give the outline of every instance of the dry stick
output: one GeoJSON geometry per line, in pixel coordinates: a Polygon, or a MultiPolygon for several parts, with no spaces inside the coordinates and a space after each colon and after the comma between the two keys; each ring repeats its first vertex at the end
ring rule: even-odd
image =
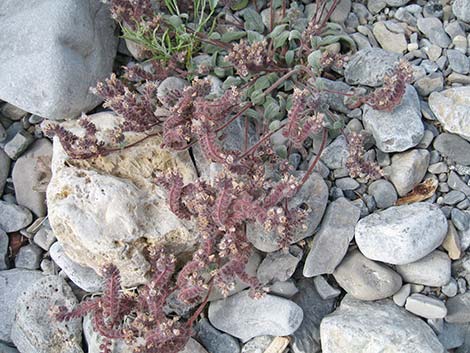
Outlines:
{"type": "Polygon", "coordinates": [[[319,161],[322,153],[324,149],[326,146],[328,134],[328,130],[324,127],[322,134],[322,142],[320,146],[319,150],[314,160],[305,174],[297,188],[298,192],[308,179],[312,173],[315,167],[319,161]]]}

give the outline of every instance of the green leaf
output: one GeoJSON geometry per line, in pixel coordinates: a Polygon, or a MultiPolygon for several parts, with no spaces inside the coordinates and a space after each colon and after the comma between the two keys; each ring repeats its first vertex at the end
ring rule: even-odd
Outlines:
{"type": "Polygon", "coordinates": [[[221,40],[224,42],[229,42],[233,41],[238,40],[246,36],[246,32],[242,31],[238,31],[236,32],[227,32],[222,35],[221,40]]]}
{"type": "Polygon", "coordinates": [[[224,82],[222,87],[226,90],[232,87],[233,86],[239,86],[242,82],[242,81],[239,77],[229,76],[224,82]]]}
{"type": "Polygon", "coordinates": [[[289,34],[289,41],[296,40],[300,40],[302,38],[302,34],[297,30],[292,30],[289,34]]]}
{"type": "Polygon", "coordinates": [[[279,118],[280,112],[280,107],[276,100],[269,96],[263,106],[264,108],[264,118],[269,121],[276,120],[274,119],[279,118]]]}
{"type": "Polygon", "coordinates": [[[176,29],[180,29],[183,27],[183,23],[180,17],[176,15],[171,15],[173,16],[169,16],[166,18],[166,22],[174,28],[176,29]]]}
{"type": "Polygon", "coordinates": [[[288,66],[290,66],[292,65],[294,61],[295,53],[293,50],[288,50],[290,51],[287,51],[285,56],[285,60],[288,66]]]}
{"type": "Polygon", "coordinates": [[[287,159],[288,154],[287,147],[284,145],[279,145],[275,147],[275,151],[278,156],[284,159],[287,159]]]}
{"type": "Polygon", "coordinates": [[[231,8],[233,11],[237,11],[241,10],[247,6],[248,6],[249,0],[241,0],[236,2],[235,3],[235,4],[231,6],[231,8]]]}
{"type": "Polygon", "coordinates": [[[320,64],[320,60],[322,55],[320,50],[315,50],[317,51],[313,51],[308,57],[307,60],[310,67],[316,71],[319,71],[321,67],[320,64]]]}
{"type": "Polygon", "coordinates": [[[260,90],[256,90],[251,94],[250,98],[253,104],[256,105],[261,105],[264,103],[265,99],[265,98],[262,91],[260,90]]]}
{"type": "Polygon", "coordinates": [[[261,33],[264,31],[264,26],[261,15],[254,10],[250,8],[247,8],[243,13],[243,14],[245,21],[245,30],[250,30],[255,31],[261,33]]]}
{"type": "Polygon", "coordinates": [[[269,130],[271,131],[275,131],[280,128],[281,124],[282,123],[278,120],[276,120],[272,121],[269,125],[269,130]]]}
{"type": "Polygon", "coordinates": [[[211,11],[215,9],[218,3],[218,0],[209,0],[209,6],[211,11]]]}
{"type": "Polygon", "coordinates": [[[285,31],[273,39],[274,49],[280,48],[280,47],[284,46],[288,38],[290,33],[287,31],[285,31]]]}
{"type": "Polygon", "coordinates": [[[280,24],[282,25],[277,25],[273,30],[268,36],[270,38],[274,38],[281,34],[284,31],[287,26],[287,24],[280,24]]]}
{"type": "Polygon", "coordinates": [[[247,31],[247,38],[249,43],[252,44],[255,42],[259,42],[263,41],[264,37],[263,35],[257,32],[253,31],[247,31]]]}
{"type": "Polygon", "coordinates": [[[250,118],[257,120],[259,119],[259,115],[257,111],[253,109],[249,109],[243,114],[249,117],[250,118]]]}
{"type": "Polygon", "coordinates": [[[254,86],[255,88],[255,90],[259,90],[261,91],[271,86],[271,83],[268,76],[266,75],[264,75],[257,79],[254,86]]]}

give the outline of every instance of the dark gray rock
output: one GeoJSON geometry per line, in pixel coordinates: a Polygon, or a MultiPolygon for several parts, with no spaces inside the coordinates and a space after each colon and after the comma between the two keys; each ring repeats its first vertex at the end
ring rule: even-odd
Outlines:
{"type": "Polygon", "coordinates": [[[11,269],[13,270],[1,271],[0,274],[0,316],[3,320],[0,320],[0,340],[8,342],[12,342],[10,336],[11,330],[15,316],[15,306],[18,298],[31,284],[44,277],[40,271],[33,271],[21,269],[11,269]]]}
{"type": "Polygon", "coordinates": [[[402,279],[398,274],[388,267],[382,264],[370,260],[361,254],[358,250],[354,250],[346,256],[342,262],[336,269],[333,275],[338,284],[348,293],[358,299],[365,300],[374,300],[383,299],[393,295],[402,287],[402,279]]]}
{"type": "Polygon", "coordinates": [[[470,165],[470,143],[459,136],[455,134],[446,133],[442,133],[435,139],[433,144],[434,148],[440,152],[443,156],[448,158],[453,161],[466,166],[470,165]]]}
{"type": "Polygon", "coordinates": [[[29,244],[20,248],[16,256],[15,261],[15,267],[33,270],[39,269],[39,266],[42,259],[42,255],[43,251],[37,245],[33,244],[29,244]]]}
{"type": "Polygon", "coordinates": [[[325,163],[328,168],[332,169],[336,169],[345,168],[347,159],[349,155],[349,151],[347,142],[344,136],[340,135],[334,140],[329,144],[327,146],[322,153],[321,160],[325,163]]]}
{"type": "MultiPolygon", "coordinates": [[[[344,103],[344,96],[340,94],[334,94],[323,92],[320,96],[323,102],[329,106],[332,110],[340,112],[346,114],[350,112],[350,110],[344,103]]],[[[341,81],[335,81],[326,79],[321,77],[316,79],[315,85],[319,87],[320,91],[323,89],[339,92],[346,93],[351,90],[351,86],[341,81]]]]}
{"type": "Polygon", "coordinates": [[[368,192],[371,196],[373,196],[376,202],[377,207],[383,209],[387,208],[396,204],[397,198],[397,193],[392,183],[386,180],[381,179],[373,182],[369,185],[368,192]]]}
{"type": "Polygon", "coordinates": [[[293,353],[315,353],[321,351],[320,338],[320,323],[325,316],[333,311],[334,307],[335,299],[330,299],[326,300],[322,299],[313,284],[311,279],[300,279],[297,284],[300,290],[298,294],[293,297],[293,301],[303,309],[304,313],[304,318],[300,327],[296,330],[292,336],[291,348],[293,353]]]}
{"type": "Polygon", "coordinates": [[[466,195],[468,197],[470,197],[470,186],[469,186],[453,171],[452,170],[449,174],[447,182],[450,188],[460,191],[466,195]]]}
{"type": "Polygon", "coordinates": [[[12,347],[0,342],[0,353],[20,353],[16,348],[12,347]]]}
{"type": "Polygon", "coordinates": [[[196,334],[197,339],[199,340],[209,353],[240,353],[240,345],[237,339],[216,329],[210,324],[208,320],[204,318],[198,322],[195,328],[196,334]]]}
{"type": "Polygon", "coordinates": [[[336,353],[381,352],[385,348],[391,352],[436,353],[444,353],[443,347],[430,327],[422,320],[409,313],[389,300],[382,300],[373,302],[357,300],[348,294],[342,301],[340,307],[324,318],[320,326],[322,347],[323,353],[336,353]]]}
{"type": "Polygon", "coordinates": [[[338,289],[329,284],[327,280],[322,276],[321,275],[313,278],[313,281],[316,289],[321,298],[325,300],[334,298],[338,297],[341,293],[342,292],[338,289]]]}
{"type": "Polygon", "coordinates": [[[9,265],[8,257],[9,247],[9,238],[7,234],[2,230],[0,228],[0,270],[4,270],[8,269],[9,265]]]}
{"type": "Polygon", "coordinates": [[[249,296],[249,291],[244,291],[225,299],[211,302],[209,306],[208,317],[212,325],[218,329],[231,335],[239,338],[244,342],[254,337],[261,335],[267,335],[280,336],[289,335],[295,332],[301,324],[303,317],[303,312],[301,308],[293,302],[289,300],[267,294],[260,299],[254,299],[249,296]]]}
{"type": "Polygon", "coordinates": [[[13,160],[18,159],[25,150],[34,142],[34,138],[28,131],[21,130],[12,137],[5,145],[4,148],[5,153],[13,160]]]}
{"type": "Polygon", "coordinates": [[[305,265],[303,271],[304,276],[311,277],[326,273],[331,274],[340,263],[346,254],[350,242],[354,236],[354,228],[360,216],[360,210],[345,198],[340,198],[331,203],[327,209],[319,230],[314,238],[312,247],[305,261],[305,265]]]}
{"type": "Polygon", "coordinates": [[[260,282],[264,284],[271,282],[280,281],[282,282],[288,280],[294,273],[298,264],[302,258],[303,252],[300,247],[294,245],[289,248],[288,252],[281,250],[272,253],[268,253],[259,266],[257,272],[257,276],[260,282]]]}
{"type": "Polygon", "coordinates": [[[468,74],[470,71],[470,61],[468,57],[464,54],[457,50],[453,49],[449,49],[447,52],[447,56],[449,63],[449,67],[455,72],[462,74],[468,74]]]}
{"type": "Polygon", "coordinates": [[[13,204],[8,203],[4,201],[0,201],[0,228],[8,233],[17,231],[28,226],[32,221],[32,215],[30,211],[24,207],[13,204]]]}
{"type": "Polygon", "coordinates": [[[50,311],[53,306],[64,306],[70,310],[78,304],[78,302],[71,289],[61,276],[44,276],[26,289],[22,293],[17,300],[15,310],[15,320],[12,327],[11,334],[11,339],[20,352],[39,353],[83,353],[81,346],[81,339],[82,329],[81,322],[77,320],[73,320],[68,322],[60,322],[50,315],[50,311]]]}
{"type": "Polygon", "coordinates": [[[87,112],[100,103],[100,99],[88,90],[111,73],[117,46],[117,39],[114,35],[114,23],[105,4],[94,0],[85,0],[81,1],[67,0],[58,2],[54,0],[39,0],[32,7],[30,1],[4,0],[0,6],[0,11],[3,15],[0,27],[0,60],[1,64],[0,81],[12,83],[0,86],[0,98],[15,105],[24,110],[51,119],[58,120],[77,117],[83,112],[87,112]]]}
{"type": "Polygon", "coordinates": [[[376,212],[360,220],[355,229],[355,240],[362,253],[370,259],[394,264],[407,264],[418,260],[429,254],[441,244],[446,236],[448,227],[445,215],[436,205],[421,202],[408,205],[397,206],[391,207],[383,211],[376,212]]]}
{"type": "Polygon", "coordinates": [[[393,53],[377,48],[372,48],[368,49],[362,49],[353,55],[346,66],[344,74],[347,83],[355,85],[361,84],[376,87],[382,84],[385,73],[393,68],[398,59],[398,54],[393,53]]]}

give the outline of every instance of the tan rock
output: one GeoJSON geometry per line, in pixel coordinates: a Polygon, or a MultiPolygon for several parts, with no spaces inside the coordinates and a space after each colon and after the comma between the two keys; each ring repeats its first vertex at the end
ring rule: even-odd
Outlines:
{"type": "Polygon", "coordinates": [[[460,258],[462,254],[462,252],[459,235],[457,231],[453,225],[452,222],[448,222],[449,228],[448,226],[448,231],[446,237],[443,242],[442,246],[447,252],[449,256],[452,260],[456,260],[460,258]]]}
{"type": "MultiPolygon", "coordinates": [[[[147,244],[164,244],[173,252],[180,254],[191,250],[195,242],[195,233],[191,231],[191,225],[182,221],[172,213],[167,204],[165,194],[161,188],[153,182],[155,172],[163,172],[174,169],[180,171],[186,183],[195,178],[196,174],[188,153],[172,154],[160,148],[161,137],[155,136],[133,146],[98,158],[86,160],[72,160],[67,156],[58,139],[54,137],[52,167],[52,178],[47,190],[47,200],[49,211],[49,221],[56,236],[71,259],[100,273],[104,264],[113,262],[121,272],[124,285],[129,286],[144,283],[149,265],[144,256],[143,250],[147,244]]],[[[112,113],[105,112],[89,116],[98,128],[98,137],[107,142],[105,131],[114,127],[119,119],[112,113]]],[[[128,134],[128,143],[142,139],[142,135],[128,134]]],[[[67,122],[63,124],[79,133],[76,122],[67,122]]]]}
{"type": "Polygon", "coordinates": [[[379,22],[374,25],[373,29],[373,33],[375,37],[380,44],[382,48],[388,51],[401,54],[407,50],[407,42],[404,33],[396,33],[389,31],[383,22],[379,22]]]}

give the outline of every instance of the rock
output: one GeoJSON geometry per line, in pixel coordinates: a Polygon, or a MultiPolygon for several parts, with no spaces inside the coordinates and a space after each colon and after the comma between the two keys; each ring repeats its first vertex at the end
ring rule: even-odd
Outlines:
{"type": "Polygon", "coordinates": [[[421,111],[418,96],[416,90],[408,84],[406,92],[400,104],[391,112],[376,110],[367,105],[364,106],[363,122],[366,129],[372,133],[376,142],[377,147],[383,152],[401,152],[417,145],[423,137],[424,133],[424,126],[421,120],[421,111]]]}
{"type": "Polygon", "coordinates": [[[459,51],[454,49],[451,49],[447,50],[447,56],[449,63],[449,67],[455,72],[462,74],[468,74],[470,71],[470,61],[468,57],[466,55],[459,51]]]}
{"type": "Polygon", "coordinates": [[[441,244],[447,234],[447,220],[443,212],[435,204],[421,203],[391,207],[383,211],[376,212],[360,220],[355,229],[355,240],[361,252],[367,257],[373,260],[401,265],[410,263],[418,260],[429,254],[441,244]]]}
{"type": "Polygon", "coordinates": [[[10,170],[10,159],[7,154],[2,150],[4,149],[0,149],[0,197],[3,193],[3,192],[10,170]]]}
{"type": "Polygon", "coordinates": [[[344,75],[347,83],[355,85],[365,85],[373,87],[377,87],[381,85],[385,74],[392,69],[395,64],[398,60],[398,54],[389,52],[378,48],[372,48],[368,49],[362,49],[352,56],[345,68],[344,75]]]}
{"type": "Polygon", "coordinates": [[[172,77],[168,77],[161,82],[157,89],[157,97],[160,102],[164,105],[171,106],[176,102],[172,102],[172,96],[170,93],[178,92],[182,92],[187,85],[188,87],[188,83],[186,80],[176,77],[170,76],[172,77]]]}
{"type": "Polygon", "coordinates": [[[385,0],[388,6],[395,7],[400,7],[405,5],[411,0],[385,0]]]}
{"type": "Polygon", "coordinates": [[[452,133],[457,134],[470,141],[470,124],[467,123],[470,119],[470,86],[461,87],[451,88],[441,92],[435,92],[430,95],[429,100],[429,105],[432,111],[443,125],[444,129],[452,133]]]}
{"type": "Polygon", "coordinates": [[[303,278],[297,282],[300,290],[292,299],[292,300],[301,307],[304,313],[304,318],[299,328],[293,333],[291,347],[293,353],[309,353],[318,352],[321,350],[320,341],[320,323],[325,316],[333,311],[335,302],[335,299],[331,299],[325,300],[321,298],[311,280],[303,278]]]}
{"type": "Polygon", "coordinates": [[[433,92],[442,90],[444,86],[444,78],[442,74],[438,72],[435,72],[420,78],[415,81],[414,86],[419,94],[422,96],[429,96],[433,92]]]}
{"type": "Polygon", "coordinates": [[[18,204],[26,207],[39,217],[44,217],[46,214],[45,195],[45,187],[38,191],[38,186],[43,182],[47,182],[52,154],[52,145],[48,139],[44,138],[34,142],[30,149],[17,160],[12,172],[12,176],[15,189],[15,195],[18,204]]]}
{"type": "Polygon", "coordinates": [[[443,322],[443,327],[441,331],[438,335],[439,342],[440,341],[446,350],[450,350],[454,349],[463,345],[465,341],[465,337],[468,331],[468,325],[454,324],[443,322]]]}
{"type": "Polygon", "coordinates": [[[386,349],[391,352],[436,353],[444,353],[443,347],[430,327],[420,319],[407,312],[402,308],[396,305],[390,300],[382,300],[373,302],[356,300],[348,294],[342,301],[340,307],[324,318],[320,326],[322,347],[323,353],[337,353],[380,352],[386,349]]]}
{"type": "Polygon", "coordinates": [[[397,266],[396,270],[402,277],[404,281],[411,283],[422,284],[427,286],[438,287],[445,285],[451,280],[451,260],[446,253],[436,250],[423,258],[415,262],[409,264],[397,266]]]}
{"type": "Polygon", "coordinates": [[[465,195],[470,196],[470,186],[469,186],[453,171],[452,170],[449,174],[447,182],[450,188],[463,192],[465,195]]]}
{"type": "Polygon", "coordinates": [[[458,230],[463,231],[467,230],[469,228],[470,224],[469,214],[454,207],[451,211],[451,218],[452,222],[458,230]]]}
{"type": "Polygon", "coordinates": [[[0,29],[0,54],[0,81],[13,83],[0,87],[0,98],[29,112],[51,119],[58,120],[77,117],[83,112],[88,112],[102,101],[90,92],[89,88],[94,86],[111,73],[117,46],[117,39],[114,35],[114,22],[111,17],[107,6],[98,1],[92,0],[77,1],[67,0],[58,3],[53,0],[41,0],[32,8],[29,1],[5,0],[0,7],[3,19],[0,29]],[[28,41],[23,40],[27,34],[28,41]],[[10,60],[13,56],[17,60],[10,60]]]}
{"type": "Polygon", "coordinates": [[[197,341],[192,338],[190,338],[185,347],[183,351],[179,352],[182,353],[208,353],[197,341]]]}
{"type": "Polygon", "coordinates": [[[444,156],[453,161],[466,166],[470,165],[470,143],[465,140],[459,136],[454,134],[446,133],[442,133],[435,139],[433,144],[434,148],[440,152],[444,156]]]}
{"type": "Polygon", "coordinates": [[[10,336],[11,330],[15,316],[15,305],[18,298],[26,289],[36,281],[44,277],[40,271],[33,271],[21,269],[11,269],[13,270],[1,271],[0,274],[0,316],[2,319],[0,322],[0,340],[7,342],[12,342],[10,336]]]}
{"type": "Polygon", "coordinates": [[[468,292],[463,294],[459,294],[453,297],[448,299],[446,303],[447,309],[447,315],[445,318],[446,321],[450,323],[466,323],[470,322],[470,292],[468,292]]]}
{"type": "Polygon", "coordinates": [[[252,339],[245,344],[244,345],[242,349],[241,353],[264,353],[269,346],[273,341],[274,338],[271,336],[259,336],[252,339]]]}
{"type": "Polygon", "coordinates": [[[42,259],[42,251],[37,245],[33,244],[28,244],[28,245],[21,247],[18,252],[15,259],[15,267],[33,270],[39,269],[39,266],[42,259]]]}
{"type": "Polygon", "coordinates": [[[344,22],[347,18],[347,17],[351,10],[351,0],[339,0],[338,4],[331,15],[330,21],[337,23],[344,23],[344,22]]]}
{"type": "Polygon", "coordinates": [[[451,44],[451,40],[444,30],[442,22],[438,18],[432,17],[425,18],[418,18],[417,24],[418,28],[430,41],[432,43],[442,48],[446,48],[451,44]]]}
{"type": "Polygon", "coordinates": [[[61,268],[74,284],[87,292],[97,292],[102,290],[103,286],[103,278],[98,275],[92,268],[80,265],[69,258],[65,253],[63,248],[59,242],[55,242],[50,249],[50,255],[56,264],[61,268]]]}
{"type": "Polygon", "coordinates": [[[268,253],[259,266],[257,272],[257,277],[261,283],[265,284],[266,283],[278,281],[286,281],[292,276],[298,264],[302,258],[303,252],[301,248],[294,245],[289,248],[288,252],[281,250],[272,253],[268,253]]]}
{"type": "Polygon", "coordinates": [[[359,251],[355,250],[347,255],[340,265],[338,266],[333,275],[338,284],[348,293],[358,299],[365,300],[374,300],[383,299],[393,295],[402,287],[402,278],[395,272],[386,266],[370,260],[363,256],[359,251]]]}
{"type": "Polygon", "coordinates": [[[441,300],[416,293],[408,297],[405,306],[406,310],[407,310],[414,314],[425,318],[432,319],[444,318],[447,314],[447,310],[445,304],[441,300]]]}
{"type": "Polygon", "coordinates": [[[448,255],[452,260],[456,260],[460,258],[462,254],[461,244],[459,235],[451,222],[449,222],[448,225],[448,231],[446,237],[442,243],[442,247],[447,251],[448,255]]]}
{"type": "Polygon", "coordinates": [[[393,302],[399,306],[404,306],[406,302],[406,300],[409,296],[411,292],[411,285],[408,283],[399,288],[401,289],[393,295],[393,302]]]}
{"type": "Polygon", "coordinates": [[[373,196],[376,202],[377,207],[383,209],[387,208],[396,204],[397,198],[397,193],[392,183],[386,180],[381,179],[373,182],[369,185],[368,192],[371,196],[373,196]]]}
{"type": "Polygon", "coordinates": [[[430,155],[428,151],[424,149],[416,149],[413,150],[393,155],[392,159],[390,179],[400,196],[404,196],[416,186],[420,183],[425,175],[429,165],[430,155]]]}
{"type": "Polygon", "coordinates": [[[303,272],[304,277],[311,277],[326,273],[331,274],[340,263],[346,254],[350,242],[354,236],[354,228],[360,216],[360,210],[345,198],[339,198],[331,203],[327,209],[319,230],[314,238],[312,247],[305,261],[303,272]]]}
{"type": "Polygon", "coordinates": [[[298,289],[295,284],[295,282],[291,279],[288,280],[283,282],[276,282],[269,286],[269,293],[275,295],[282,296],[280,297],[290,298],[296,294],[297,292],[298,294],[298,289]]]}
{"type": "Polygon", "coordinates": [[[344,178],[336,179],[335,184],[336,182],[337,187],[344,191],[349,190],[354,190],[360,187],[360,184],[354,179],[350,177],[348,177],[344,178]]]}
{"type": "Polygon", "coordinates": [[[315,287],[318,293],[322,299],[326,300],[338,297],[341,293],[341,291],[331,286],[323,276],[317,276],[313,279],[315,287]]]}
{"type": "Polygon", "coordinates": [[[455,0],[452,6],[452,10],[455,16],[462,21],[470,23],[470,4],[469,0],[455,0]]]}
{"type": "Polygon", "coordinates": [[[82,353],[81,342],[82,327],[80,321],[60,322],[50,316],[50,311],[53,306],[64,306],[69,310],[78,304],[78,302],[72,291],[62,277],[58,276],[45,276],[27,288],[19,297],[16,303],[15,312],[15,320],[12,327],[11,336],[12,340],[15,345],[21,352],[40,353],[61,353],[65,352],[76,353],[82,353]]]}
{"type": "Polygon", "coordinates": [[[338,169],[346,167],[346,161],[349,155],[349,150],[347,142],[344,136],[340,135],[325,148],[321,155],[321,160],[325,163],[328,168],[333,169],[338,169]]]}
{"type": "Polygon", "coordinates": [[[458,291],[458,287],[457,282],[455,279],[451,278],[451,279],[446,285],[442,286],[441,291],[442,289],[442,293],[448,297],[453,297],[457,295],[458,291]]]}
{"type": "Polygon", "coordinates": [[[16,348],[8,346],[5,344],[0,342],[0,353],[20,353],[16,348]]]}
{"type": "Polygon", "coordinates": [[[21,155],[33,142],[34,138],[28,131],[20,130],[5,144],[4,149],[5,153],[13,160],[18,159],[21,155]]]}
{"type": "MultiPolygon", "coordinates": [[[[344,96],[337,94],[332,94],[320,91],[320,96],[322,101],[327,104],[332,110],[347,114],[351,111],[344,103],[344,96]]],[[[332,90],[338,92],[346,93],[351,90],[351,86],[341,81],[333,81],[320,77],[315,80],[315,85],[322,87],[323,89],[332,90]]]]}
{"type": "Polygon", "coordinates": [[[456,190],[452,190],[444,195],[442,198],[442,200],[443,204],[448,205],[454,205],[464,200],[467,197],[461,192],[456,190]]]}
{"type": "Polygon", "coordinates": [[[7,234],[2,230],[0,228],[0,271],[8,269],[9,265],[8,257],[9,247],[9,238],[7,234]]]}
{"type": "Polygon", "coordinates": [[[9,233],[17,231],[26,227],[32,222],[32,215],[30,211],[24,207],[2,201],[0,201],[0,228],[9,233]]]}
{"type": "MultiPolygon", "coordinates": [[[[306,229],[299,229],[294,232],[292,239],[292,244],[312,235],[319,224],[324,213],[328,199],[328,188],[322,177],[318,173],[313,173],[297,194],[293,197],[289,203],[289,209],[294,209],[303,204],[307,209],[308,214],[305,221],[306,229]]],[[[272,252],[280,249],[279,240],[279,235],[274,232],[267,233],[262,226],[256,223],[247,223],[247,238],[256,248],[264,252],[272,252]]]]}
{"type": "Polygon", "coordinates": [[[53,243],[57,240],[51,228],[50,227],[49,222],[46,221],[36,233],[33,239],[35,243],[45,251],[49,251],[49,250],[53,243]]]}
{"type": "MultiPolygon", "coordinates": [[[[174,168],[181,173],[185,183],[195,178],[195,170],[187,152],[175,154],[170,153],[160,148],[161,139],[157,135],[132,147],[97,158],[86,160],[70,160],[56,137],[53,144],[52,177],[47,190],[48,217],[53,231],[63,247],[66,255],[78,264],[90,267],[99,274],[106,263],[113,262],[120,271],[124,287],[146,282],[146,275],[150,264],[144,259],[143,248],[148,243],[162,244],[178,254],[193,250],[197,235],[191,231],[191,225],[183,222],[169,210],[163,190],[153,182],[153,172],[163,173],[174,168]]],[[[102,130],[116,126],[118,119],[114,114],[106,112],[89,116],[90,120],[96,124],[99,135],[102,130]]],[[[63,124],[78,133],[82,130],[76,127],[75,120],[63,124]]],[[[128,143],[141,139],[141,135],[132,134],[128,136],[128,143]]]]}
{"type": "Polygon", "coordinates": [[[387,5],[388,4],[384,1],[386,0],[368,0],[367,3],[367,8],[374,14],[376,14],[383,10],[387,5]]]}
{"type": "Polygon", "coordinates": [[[212,325],[218,329],[238,338],[245,342],[254,337],[261,335],[267,335],[280,336],[289,335],[295,332],[300,325],[303,318],[303,312],[301,308],[293,302],[289,300],[267,294],[263,298],[255,300],[249,296],[249,291],[244,291],[225,299],[211,302],[209,305],[208,317],[212,325]]]}
{"type": "MultiPolygon", "coordinates": [[[[100,347],[103,343],[103,337],[94,329],[91,316],[90,315],[86,315],[83,320],[83,331],[85,339],[87,343],[88,353],[102,353],[102,349],[100,347]]],[[[134,353],[134,348],[126,344],[124,340],[120,339],[111,339],[111,345],[109,348],[109,353],[134,353]]],[[[194,353],[201,353],[196,350],[194,353]]],[[[192,351],[187,353],[193,353],[192,351]]],[[[207,352],[201,351],[205,353],[207,352]]]]}
{"type": "Polygon", "coordinates": [[[197,335],[198,340],[202,343],[209,353],[240,353],[240,346],[238,341],[233,337],[227,334],[221,332],[214,328],[205,317],[201,320],[200,320],[195,328],[197,335]]]}
{"type": "Polygon", "coordinates": [[[407,42],[404,33],[394,33],[387,29],[386,25],[382,22],[376,22],[373,27],[373,33],[382,48],[387,51],[400,54],[404,53],[407,49],[407,42]]]}

